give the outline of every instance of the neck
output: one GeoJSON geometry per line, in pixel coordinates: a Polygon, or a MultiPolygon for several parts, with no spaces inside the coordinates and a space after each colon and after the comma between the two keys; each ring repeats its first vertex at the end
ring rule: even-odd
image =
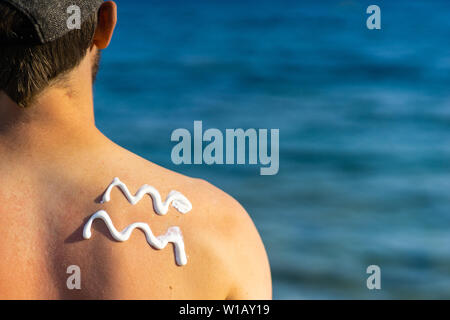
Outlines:
{"type": "Polygon", "coordinates": [[[95,126],[91,83],[87,84],[81,84],[77,87],[55,88],[48,89],[37,98],[33,104],[26,108],[20,108],[2,92],[0,92],[0,159],[7,155],[12,159],[17,159],[20,154],[28,155],[32,154],[37,156],[41,155],[45,156],[63,154],[71,148],[75,150],[91,146],[101,134],[95,126]]]}

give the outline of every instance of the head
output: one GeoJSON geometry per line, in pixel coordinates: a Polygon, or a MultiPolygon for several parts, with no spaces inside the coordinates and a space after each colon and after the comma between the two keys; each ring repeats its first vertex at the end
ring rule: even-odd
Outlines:
{"type": "Polygon", "coordinates": [[[83,23],[80,29],[72,30],[56,40],[42,44],[38,42],[34,26],[25,15],[7,3],[0,1],[0,91],[5,94],[20,107],[25,108],[31,106],[36,98],[44,92],[52,88],[62,88],[69,87],[72,79],[76,77],[85,77],[84,81],[93,81],[98,71],[100,56],[100,50],[105,49],[109,44],[115,27],[117,10],[114,2],[110,1],[103,3],[98,12],[90,15],[83,23]],[[18,40],[19,35],[30,35],[26,42],[18,40]],[[87,73],[85,68],[79,68],[80,64],[89,65],[87,73]]]}

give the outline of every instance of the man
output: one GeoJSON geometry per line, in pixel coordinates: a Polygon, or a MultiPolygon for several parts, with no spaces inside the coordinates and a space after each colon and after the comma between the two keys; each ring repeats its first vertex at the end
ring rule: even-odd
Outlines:
{"type": "Polygon", "coordinates": [[[0,0],[0,236],[0,298],[5,299],[271,299],[270,270],[265,250],[255,227],[244,209],[232,198],[206,182],[186,177],[157,166],[117,146],[98,131],[94,121],[92,84],[98,68],[100,50],[105,49],[111,40],[116,22],[116,3],[98,0],[0,0]],[[182,233],[188,263],[180,266],[175,261],[173,243],[158,251],[148,244],[145,232],[135,230],[126,242],[117,242],[104,220],[94,220],[90,240],[83,236],[83,228],[91,216],[100,210],[106,211],[119,232],[136,221],[148,224],[155,236],[163,235],[172,227],[177,226],[182,233]],[[171,190],[177,190],[190,201],[193,209],[183,215],[172,205],[166,215],[156,215],[151,198],[146,196],[133,206],[119,189],[113,187],[109,203],[100,201],[110,183],[118,176],[133,195],[144,184],[154,186],[164,201],[171,190]],[[75,4],[81,8],[81,29],[70,29],[68,7],[75,4]]]}

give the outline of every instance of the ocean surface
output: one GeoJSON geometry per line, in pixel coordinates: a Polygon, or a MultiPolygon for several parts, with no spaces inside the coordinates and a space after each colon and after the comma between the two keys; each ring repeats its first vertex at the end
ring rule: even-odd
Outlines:
{"type": "Polygon", "coordinates": [[[96,115],[99,128],[118,144],[158,164],[185,174],[206,179],[235,197],[248,211],[260,232],[268,253],[272,269],[274,299],[371,299],[450,298],[450,1],[360,1],[212,0],[167,1],[118,0],[119,22],[111,47],[103,53],[102,67],[95,88],[96,115]],[[192,132],[194,120],[202,120],[204,129],[251,128],[280,129],[280,172],[274,176],[259,176],[259,165],[174,165],[171,160],[171,133],[178,128],[185,128],[192,132]],[[381,30],[368,30],[366,9],[372,3],[381,7],[381,30]],[[377,264],[381,269],[381,290],[368,290],[366,267],[377,264]]]}

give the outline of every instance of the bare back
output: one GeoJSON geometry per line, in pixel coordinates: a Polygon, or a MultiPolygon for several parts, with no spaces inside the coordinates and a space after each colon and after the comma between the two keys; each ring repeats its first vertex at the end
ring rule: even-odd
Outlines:
{"type": "Polygon", "coordinates": [[[185,177],[150,163],[111,143],[71,153],[72,148],[57,151],[67,155],[34,160],[32,154],[20,160],[7,158],[0,161],[0,233],[2,237],[0,244],[0,298],[7,299],[263,299],[271,298],[270,273],[264,248],[251,219],[235,200],[206,182],[185,177]],[[182,232],[188,263],[183,266],[177,265],[172,243],[160,251],[152,247],[141,230],[134,230],[128,241],[119,242],[114,239],[105,223],[100,220],[94,221],[90,240],[83,239],[83,228],[90,217],[101,209],[107,212],[118,231],[135,222],[146,222],[156,236],[165,234],[170,227],[178,226],[182,232]],[[106,188],[114,177],[120,177],[133,195],[144,183],[155,187],[164,200],[172,190],[178,191],[188,198],[194,208],[184,215],[171,206],[166,216],[156,214],[151,197],[147,196],[133,206],[118,188],[112,189],[109,203],[99,203],[106,188]],[[68,290],[67,283],[69,266],[79,266],[81,274],[81,289],[68,290]]]}

